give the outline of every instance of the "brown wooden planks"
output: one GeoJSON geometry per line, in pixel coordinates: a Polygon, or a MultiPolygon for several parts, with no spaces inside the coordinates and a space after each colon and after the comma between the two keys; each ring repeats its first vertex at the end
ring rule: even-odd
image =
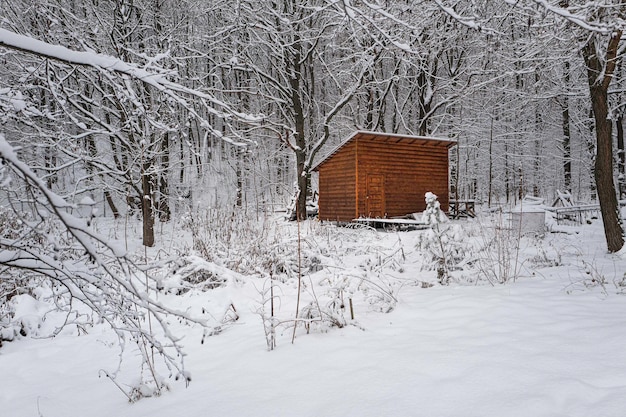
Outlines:
{"type": "Polygon", "coordinates": [[[356,217],[387,217],[398,216],[425,210],[424,194],[429,191],[437,194],[443,210],[448,210],[448,152],[451,142],[421,138],[369,133],[355,136],[354,140],[340,148],[319,167],[319,194],[320,220],[330,220],[349,221],[356,217]]]}

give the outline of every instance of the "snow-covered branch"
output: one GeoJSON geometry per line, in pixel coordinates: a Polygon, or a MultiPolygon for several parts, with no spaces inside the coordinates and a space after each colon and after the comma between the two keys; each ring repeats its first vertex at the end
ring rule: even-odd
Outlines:
{"type": "MultiPolygon", "coordinates": [[[[538,5],[547,11],[576,25],[585,30],[590,32],[594,32],[604,34],[609,34],[619,28],[624,28],[624,23],[621,19],[606,23],[589,19],[588,14],[573,13],[567,8],[552,4],[546,0],[532,0],[538,5]]],[[[505,2],[515,6],[520,2],[512,0],[504,0],[505,2]]],[[[597,7],[598,5],[590,2],[589,7],[597,7]]],[[[618,7],[613,5],[612,5],[609,7],[618,7]]]]}
{"type": "Polygon", "coordinates": [[[207,113],[222,119],[236,118],[240,122],[256,125],[263,121],[263,116],[258,116],[242,113],[234,109],[223,101],[205,92],[171,81],[166,78],[168,74],[150,71],[137,65],[125,62],[120,59],[111,56],[90,51],[75,51],[60,45],[54,45],[23,35],[18,34],[5,29],[0,29],[0,46],[58,61],[65,63],[90,67],[106,73],[117,73],[140,81],[154,88],[169,97],[189,112],[192,116],[201,121],[203,127],[207,128],[217,137],[237,145],[243,145],[225,136],[219,129],[214,129],[209,122],[197,112],[193,104],[184,97],[190,97],[196,99],[203,104],[203,108],[207,113]]]}
{"type": "Polygon", "coordinates": [[[348,90],[342,95],[335,105],[326,115],[323,125],[323,136],[316,142],[312,146],[307,159],[305,171],[307,171],[312,167],[314,159],[330,137],[330,124],[333,118],[350,102],[361,86],[364,78],[374,59],[367,59],[362,64],[362,68],[360,73],[348,90]]]}
{"type": "Polygon", "coordinates": [[[20,201],[28,201],[31,210],[2,211],[3,216],[14,219],[0,239],[0,265],[5,275],[30,276],[53,282],[58,296],[67,298],[69,303],[76,299],[106,322],[122,337],[128,333],[151,346],[155,346],[166,362],[181,373],[185,370],[182,358],[182,347],[170,331],[165,316],[172,315],[206,326],[205,320],[193,317],[184,312],[173,309],[155,298],[156,280],[148,276],[150,265],[138,265],[127,253],[122,244],[100,235],[86,225],[84,219],[77,218],[69,212],[74,206],[49,188],[28,165],[21,161],[16,152],[0,133],[0,192],[7,196],[10,204],[15,204],[17,190],[29,189],[29,197],[20,201]],[[140,318],[148,315],[154,317],[160,329],[147,328],[140,318]]]}
{"type": "Polygon", "coordinates": [[[444,5],[442,1],[438,0],[434,0],[434,1],[440,9],[457,21],[468,28],[480,31],[483,30],[483,26],[477,22],[475,18],[470,18],[462,15],[456,12],[453,7],[448,6],[444,5]]]}

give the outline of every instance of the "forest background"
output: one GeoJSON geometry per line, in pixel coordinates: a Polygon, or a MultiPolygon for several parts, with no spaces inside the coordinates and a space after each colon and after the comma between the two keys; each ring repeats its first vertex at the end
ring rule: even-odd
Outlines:
{"type": "MultiPolygon", "coordinates": [[[[297,206],[303,218],[307,198],[311,193],[311,167],[321,155],[357,129],[444,137],[458,140],[451,165],[452,194],[459,199],[475,199],[490,206],[515,202],[528,194],[552,200],[559,190],[571,192],[576,200],[590,202],[619,190],[619,198],[626,196],[623,130],[624,72],[621,60],[622,5],[609,1],[592,3],[529,1],[414,2],[286,1],[247,2],[163,0],[0,2],[4,34],[0,83],[3,136],[49,189],[75,203],[93,201],[100,213],[122,216],[136,213],[144,219],[144,245],[154,245],[154,224],[197,204],[213,207],[240,207],[255,213],[297,206]],[[6,41],[11,34],[21,34],[50,44],[118,59],[133,71],[125,72],[27,48],[6,41]],[[166,86],[145,81],[167,79],[166,86]]],[[[607,231],[617,230],[608,250],[617,251],[624,242],[617,217],[607,231]]],[[[616,199],[603,215],[616,213],[616,199]]]]}
{"type": "MultiPolygon", "coordinates": [[[[26,335],[28,326],[16,320],[16,301],[41,296],[67,313],[64,324],[87,330],[87,322],[108,322],[122,346],[133,339],[158,391],[161,387],[154,368],[155,351],[162,357],[173,375],[187,379],[180,342],[169,330],[172,317],[204,326],[207,335],[221,332],[224,322],[211,323],[175,309],[163,298],[164,282],[185,272],[218,287],[227,282],[243,282],[242,271],[268,280],[270,293],[278,276],[298,276],[294,331],[301,322],[299,303],[302,268],[300,222],[297,237],[283,239],[265,220],[281,210],[303,220],[315,188],[311,167],[356,129],[451,138],[459,143],[451,152],[451,193],[456,199],[474,199],[484,209],[512,207],[528,194],[550,203],[562,192],[570,192],[576,202],[600,202],[607,252],[619,252],[625,242],[617,202],[626,197],[624,124],[623,4],[611,1],[583,2],[532,0],[508,1],[310,1],[70,0],[0,1],[0,284],[0,342],[26,335]],[[141,229],[141,250],[126,233],[137,223],[141,229]],[[259,244],[256,249],[240,249],[241,241],[259,244]],[[96,225],[115,222],[104,234],[96,225]],[[242,254],[235,264],[228,263],[239,250],[242,254]]],[[[465,239],[454,236],[445,241],[437,233],[424,249],[442,248],[432,262],[455,259],[465,239]]],[[[509,259],[497,258],[486,267],[491,285],[516,279],[518,270],[508,276],[509,259]]],[[[276,325],[273,309],[261,313],[270,350],[276,325]]],[[[276,297],[260,289],[263,308],[276,297]]],[[[239,314],[229,306],[223,318],[239,314]]],[[[506,246],[521,240],[507,235],[506,246]]]]}

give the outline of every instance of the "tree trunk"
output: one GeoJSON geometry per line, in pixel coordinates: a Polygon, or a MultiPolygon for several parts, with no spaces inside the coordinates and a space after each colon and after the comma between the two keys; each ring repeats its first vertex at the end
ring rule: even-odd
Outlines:
{"type": "Polygon", "coordinates": [[[429,79],[424,69],[420,69],[417,79],[417,82],[419,90],[419,120],[418,135],[423,136],[427,136],[429,133],[429,122],[432,99],[432,93],[431,88],[433,87],[429,85],[429,79]]]}
{"type": "Polygon", "coordinates": [[[562,104],[562,120],[563,138],[562,142],[563,154],[563,161],[564,187],[565,191],[571,193],[572,189],[571,184],[571,167],[572,163],[571,158],[571,133],[570,128],[569,105],[565,97],[566,102],[562,104]]]}
{"type": "MultiPolygon", "coordinates": [[[[488,154],[489,158],[488,169],[488,206],[490,209],[492,204],[493,174],[493,116],[491,119],[490,132],[488,154]]],[[[466,165],[467,168],[467,162],[466,165]]]]}
{"type": "Polygon", "coordinates": [[[246,163],[245,158],[245,149],[238,147],[234,150],[234,161],[236,180],[236,200],[235,205],[239,208],[243,207],[244,203],[244,167],[246,163]]]}
{"type": "Polygon", "coordinates": [[[107,203],[111,209],[114,218],[117,219],[121,216],[114,202],[112,195],[111,195],[110,191],[106,190],[104,192],[104,196],[107,203]]]}
{"type": "Polygon", "coordinates": [[[609,119],[608,96],[608,90],[616,64],[617,49],[621,35],[621,30],[612,35],[606,53],[606,65],[602,64],[593,36],[582,49],[583,55],[587,68],[592,108],[594,115],[597,146],[595,165],[595,179],[602,216],[608,252],[617,252],[623,247],[624,243],[623,229],[620,220],[619,209],[613,176],[612,125],[609,119]]]}
{"type": "Polygon", "coordinates": [[[623,114],[620,114],[616,122],[617,133],[618,171],[618,182],[619,198],[622,199],[626,198],[626,157],[624,143],[624,131],[623,124],[624,118],[623,114]]]}
{"type": "Polygon", "coordinates": [[[155,242],[154,233],[154,221],[152,195],[152,180],[150,172],[151,167],[150,163],[146,162],[142,164],[142,172],[141,176],[142,182],[142,199],[141,203],[143,223],[143,245],[149,247],[153,247],[155,242]]]}
{"type": "Polygon", "coordinates": [[[505,141],[504,152],[504,171],[505,169],[504,177],[506,200],[507,205],[509,203],[511,195],[510,175],[509,168],[509,153],[508,142],[505,141]]]}
{"type": "Polygon", "coordinates": [[[300,40],[297,35],[293,47],[296,52],[291,58],[291,75],[289,80],[291,89],[291,103],[294,116],[295,136],[295,145],[296,167],[297,177],[296,181],[297,185],[295,207],[295,214],[298,220],[304,220],[307,218],[306,207],[307,193],[309,188],[308,179],[309,177],[306,171],[306,161],[307,153],[305,131],[305,113],[301,96],[302,80],[302,66],[300,62],[301,58],[300,47],[301,49],[300,40]]]}
{"type": "MultiPolygon", "coordinates": [[[[542,130],[542,114],[539,107],[535,107],[535,138],[534,143],[535,151],[533,167],[533,177],[532,192],[534,197],[540,197],[544,184],[542,180],[542,157],[543,153],[542,140],[540,133],[542,130]]],[[[540,81],[539,72],[535,71],[535,85],[539,87],[540,81]]],[[[538,96],[540,91],[535,91],[538,96]]],[[[519,198],[523,200],[523,195],[519,198]]]]}
{"type": "Polygon", "coordinates": [[[306,204],[309,187],[309,176],[307,172],[305,172],[304,168],[306,160],[306,156],[304,152],[298,151],[296,152],[297,168],[297,194],[298,192],[296,203],[296,215],[299,220],[305,220],[307,217],[307,208],[306,204]]]}
{"type": "MultiPolygon", "coordinates": [[[[569,103],[567,95],[562,98],[561,104],[562,112],[562,121],[563,141],[562,139],[564,186],[565,191],[571,193],[572,189],[571,184],[571,133],[570,126],[569,103]]],[[[569,62],[564,62],[564,82],[566,87],[569,87],[570,81],[569,83],[570,78],[569,74],[570,68],[569,62]]]]}
{"type": "MultiPolygon", "coordinates": [[[[97,149],[94,137],[93,135],[89,135],[86,139],[86,142],[89,155],[95,161],[98,157],[97,149]]],[[[104,196],[107,203],[111,209],[114,217],[116,219],[120,217],[119,211],[116,206],[112,197],[110,191],[105,189],[104,192],[104,196]]],[[[92,175],[96,175],[95,172],[96,171],[91,160],[86,164],[87,171],[92,175]]]]}
{"type": "Polygon", "coordinates": [[[159,218],[161,222],[169,222],[171,218],[171,210],[169,204],[169,182],[170,160],[169,150],[170,144],[169,137],[169,133],[165,131],[161,145],[161,172],[159,176],[159,188],[158,205],[157,210],[159,214],[159,218]]]}

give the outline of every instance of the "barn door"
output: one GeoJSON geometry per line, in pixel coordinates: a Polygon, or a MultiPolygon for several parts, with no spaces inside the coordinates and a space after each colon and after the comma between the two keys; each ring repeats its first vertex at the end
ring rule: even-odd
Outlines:
{"type": "Polygon", "coordinates": [[[367,185],[366,204],[367,216],[371,218],[385,218],[385,203],[384,174],[367,174],[367,185]]]}

